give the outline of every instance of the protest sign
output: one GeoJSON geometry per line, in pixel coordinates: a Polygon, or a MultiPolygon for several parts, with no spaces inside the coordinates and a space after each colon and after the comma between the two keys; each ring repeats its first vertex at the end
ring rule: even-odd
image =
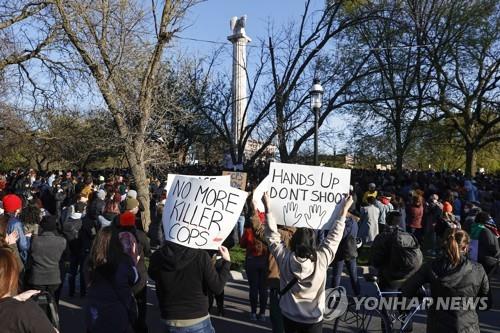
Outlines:
{"type": "Polygon", "coordinates": [[[173,178],[172,185],[163,213],[162,221],[166,240],[192,248],[207,249],[217,249],[232,231],[241,213],[247,197],[247,193],[238,189],[213,181],[201,179],[194,177],[177,176],[173,178]]]}
{"type": "Polygon", "coordinates": [[[229,175],[217,176],[202,176],[184,175],[172,174],[168,174],[167,180],[167,184],[165,186],[165,191],[169,194],[173,181],[176,176],[181,176],[191,178],[195,178],[207,180],[217,182],[224,185],[230,185],[230,177],[229,175]]]}
{"type": "Polygon", "coordinates": [[[268,191],[269,185],[269,175],[267,175],[260,183],[255,189],[253,192],[253,196],[252,198],[255,203],[255,207],[259,212],[264,213],[265,211],[264,205],[262,201],[262,198],[265,192],[268,191]]]}
{"type": "Polygon", "coordinates": [[[278,224],[297,227],[305,227],[315,229],[330,229],[329,221],[336,207],[349,193],[351,171],[346,169],[278,163],[273,162],[270,166],[268,191],[270,198],[270,208],[278,224]]]}
{"type": "Polygon", "coordinates": [[[245,172],[241,172],[223,171],[223,175],[229,175],[230,177],[230,184],[231,186],[239,189],[244,191],[246,189],[247,177],[247,173],[245,172]]]}

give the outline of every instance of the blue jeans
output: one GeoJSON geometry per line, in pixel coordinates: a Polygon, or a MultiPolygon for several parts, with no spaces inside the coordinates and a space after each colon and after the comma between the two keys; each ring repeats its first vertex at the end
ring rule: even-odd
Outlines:
{"type": "Polygon", "coordinates": [[[360,295],[360,285],[358,280],[357,271],[357,266],[356,259],[352,259],[347,261],[341,260],[332,263],[333,286],[334,288],[340,286],[341,282],[341,277],[343,270],[345,264],[347,264],[348,272],[350,279],[352,288],[355,295],[360,295]]]}
{"type": "Polygon", "coordinates": [[[190,326],[186,327],[182,327],[166,326],[166,332],[169,333],[215,333],[215,331],[211,323],[211,322],[210,318],[208,318],[197,324],[190,326]]]}

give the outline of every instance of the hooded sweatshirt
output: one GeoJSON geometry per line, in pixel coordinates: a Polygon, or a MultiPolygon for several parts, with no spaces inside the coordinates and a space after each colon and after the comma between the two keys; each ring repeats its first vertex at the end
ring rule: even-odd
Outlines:
{"type": "Polygon", "coordinates": [[[191,320],[206,317],[208,313],[208,290],[217,295],[221,294],[230,275],[230,262],[224,261],[219,273],[215,269],[206,250],[189,248],[167,241],[164,246],[151,256],[148,274],[156,283],[156,291],[162,318],[169,321],[180,320],[191,320]]]}
{"type": "Polygon", "coordinates": [[[270,249],[278,264],[280,275],[280,288],[282,291],[293,278],[297,278],[297,281],[288,292],[283,295],[280,300],[280,307],[284,316],[294,321],[309,324],[322,322],[325,305],[325,290],[326,274],[328,267],[334,258],[343,235],[345,224],[345,217],[332,216],[332,220],[336,221],[325,240],[317,250],[317,259],[315,263],[308,259],[296,257],[295,253],[286,248],[282,241],[277,228],[276,222],[271,214],[267,214],[267,218],[268,222],[266,232],[270,249]]]}

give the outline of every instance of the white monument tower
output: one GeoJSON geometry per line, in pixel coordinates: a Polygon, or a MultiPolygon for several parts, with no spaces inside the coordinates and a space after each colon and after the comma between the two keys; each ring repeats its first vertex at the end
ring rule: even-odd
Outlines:
{"type": "Polygon", "coordinates": [[[248,100],[247,94],[246,55],[246,45],[252,40],[245,34],[246,15],[239,18],[235,17],[231,18],[230,23],[230,27],[232,31],[232,35],[228,36],[228,40],[232,42],[233,46],[232,86],[232,128],[233,142],[236,147],[240,139],[241,131],[246,125],[246,117],[245,112],[248,100]]]}

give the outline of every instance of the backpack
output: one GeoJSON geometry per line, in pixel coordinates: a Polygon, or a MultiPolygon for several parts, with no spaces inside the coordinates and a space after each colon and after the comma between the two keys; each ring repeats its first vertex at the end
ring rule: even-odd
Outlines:
{"type": "Polygon", "coordinates": [[[81,220],[77,220],[69,219],[64,222],[62,227],[62,231],[67,241],[70,242],[78,238],[80,229],[81,229],[82,224],[81,220]]]}
{"type": "Polygon", "coordinates": [[[397,230],[394,234],[391,244],[390,267],[392,275],[402,279],[412,272],[413,272],[420,267],[423,261],[423,256],[421,250],[420,250],[418,241],[414,235],[403,231],[397,230]]]}
{"type": "Polygon", "coordinates": [[[138,261],[137,258],[140,252],[139,245],[136,238],[131,232],[127,231],[123,231],[119,232],[118,237],[121,243],[125,253],[129,255],[134,263],[136,266],[138,261]]]}
{"type": "Polygon", "coordinates": [[[346,260],[347,261],[358,258],[357,247],[357,245],[356,238],[351,235],[348,235],[348,236],[342,239],[339,245],[338,251],[337,252],[335,256],[335,260],[334,261],[346,260]]]}

